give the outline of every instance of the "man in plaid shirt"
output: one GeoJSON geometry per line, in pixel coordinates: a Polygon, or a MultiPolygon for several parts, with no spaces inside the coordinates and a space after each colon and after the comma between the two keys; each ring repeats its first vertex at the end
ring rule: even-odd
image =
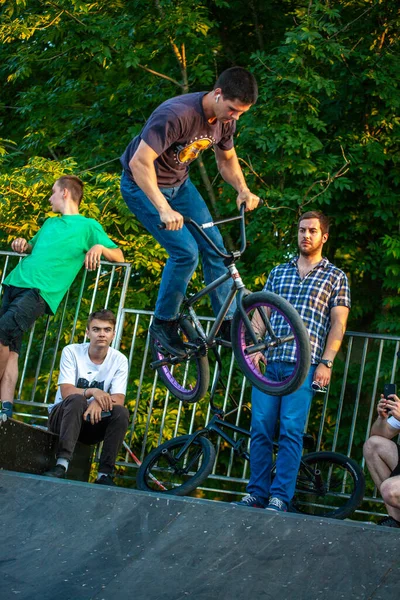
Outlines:
{"type": "MultiPolygon", "coordinates": [[[[322,387],[330,383],[333,362],[343,339],[350,307],[350,291],[346,275],[321,255],[329,234],[329,219],[319,211],[310,211],[301,216],[298,223],[298,241],[299,255],[287,263],[277,266],[271,271],[264,289],[275,293],[287,299],[298,311],[310,335],[311,351],[311,367],[305,382],[296,392],[286,396],[279,397],[267,395],[254,387],[252,393],[251,447],[250,458],[251,476],[247,488],[248,494],[237,504],[259,508],[286,511],[293,496],[301,457],[303,433],[313,394],[312,382],[316,380],[322,387]],[[279,449],[274,480],[271,485],[272,445],[278,418],[280,422],[279,439],[279,449]]],[[[296,360],[295,352],[282,347],[279,352],[267,358],[269,373],[278,380],[289,376],[296,360]]]]}

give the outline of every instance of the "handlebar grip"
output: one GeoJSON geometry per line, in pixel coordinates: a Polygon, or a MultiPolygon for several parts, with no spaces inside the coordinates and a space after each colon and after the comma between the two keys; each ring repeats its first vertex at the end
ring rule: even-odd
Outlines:
{"type": "MultiPolygon", "coordinates": [[[[257,207],[258,208],[264,204],[264,200],[261,198],[259,198],[259,201],[257,207]]],[[[240,208],[241,210],[244,205],[245,207],[245,202],[243,202],[240,206],[240,208]]]]}
{"type": "MultiPolygon", "coordinates": [[[[191,223],[192,221],[191,217],[183,216],[184,222],[185,223],[191,223]]],[[[166,227],[165,223],[161,223],[157,225],[157,228],[161,230],[166,229],[166,227]]]]}

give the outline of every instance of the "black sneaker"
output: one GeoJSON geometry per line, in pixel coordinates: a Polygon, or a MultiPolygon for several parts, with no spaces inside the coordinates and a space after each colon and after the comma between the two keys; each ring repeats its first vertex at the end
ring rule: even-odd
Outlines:
{"type": "Polygon", "coordinates": [[[392,517],[391,516],[387,516],[380,520],[377,524],[379,526],[383,526],[395,528],[400,528],[400,522],[396,520],[392,517]]]}
{"type": "Polygon", "coordinates": [[[65,478],[66,472],[66,471],[65,467],[59,464],[58,464],[42,474],[43,476],[57,478],[65,478]]]}
{"type": "Polygon", "coordinates": [[[116,484],[115,484],[111,475],[107,474],[108,475],[103,475],[98,479],[94,482],[97,484],[103,485],[112,486],[116,487],[116,484]]]}
{"type": "Polygon", "coordinates": [[[259,497],[255,495],[247,494],[249,495],[244,496],[242,500],[237,502],[233,502],[232,504],[234,504],[238,506],[244,506],[263,509],[265,508],[265,502],[259,497]]]}
{"type": "Polygon", "coordinates": [[[169,353],[180,358],[182,358],[188,353],[178,332],[179,322],[176,320],[166,321],[155,318],[149,329],[151,336],[160,343],[161,346],[169,353]]]}

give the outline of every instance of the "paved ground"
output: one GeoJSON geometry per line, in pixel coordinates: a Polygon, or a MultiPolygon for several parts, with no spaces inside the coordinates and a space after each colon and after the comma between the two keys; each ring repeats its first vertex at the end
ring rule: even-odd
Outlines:
{"type": "Polygon", "coordinates": [[[400,582],[400,536],[398,530],[373,526],[236,507],[226,503],[151,495],[137,491],[102,487],[83,483],[53,480],[38,476],[0,471],[1,518],[0,523],[0,548],[1,600],[120,600],[184,600],[191,598],[198,600],[393,600],[398,599],[400,582]]]}

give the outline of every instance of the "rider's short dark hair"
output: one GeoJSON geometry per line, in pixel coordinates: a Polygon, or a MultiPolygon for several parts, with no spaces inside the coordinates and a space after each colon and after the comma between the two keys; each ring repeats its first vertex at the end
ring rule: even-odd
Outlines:
{"type": "Polygon", "coordinates": [[[77,176],[71,175],[62,175],[56,182],[60,188],[68,189],[71,194],[72,199],[77,203],[79,207],[83,196],[83,189],[84,185],[82,181],[77,176]]]}
{"type": "Polygon", "coordinates": [[[220,74],[213,89],[221,88],[222,96],[227,100],[237,100],[243,104],[248,105],[252,105],[256,103],[258,95],[258,87],[254,76],[247,70],[241,67],[231,67],[220,74]]]}
{"type": "Polygon", "coordinates": [[[88,329],[90,327],[90,323],[95,319],[105,321],[112,323],[114,329],[115,329],[116,323],[116,318],[114,314],[111,310],[105,309],[101,309],[101,310],[93,312],[89,315],[87,325],[88,329]]]}
{"type": "Polygon", "coordinates": [[[328,233],[329,235],[330,222],[328,217],[320,211],[310,211],[303,213],[300,217],[298,221],[298,229],[302,220],[308,219],[312,219],[314,218],[319,220],[322,234],[328,233]]]}

